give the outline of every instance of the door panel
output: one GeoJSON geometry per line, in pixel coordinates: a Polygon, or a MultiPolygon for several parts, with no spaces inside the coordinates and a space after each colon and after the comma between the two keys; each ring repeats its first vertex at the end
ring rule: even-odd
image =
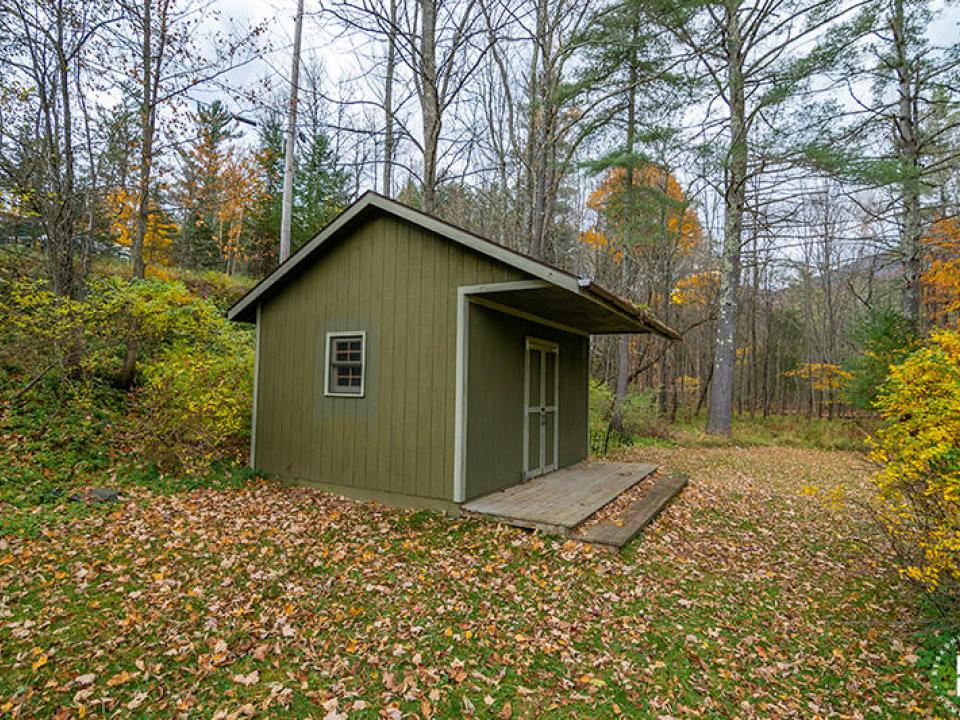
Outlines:
{"type": "Polygon", "coordinates": [[[541,449],[540,416],[540,412],[530,412],[527,417],[527,455],[525,464],[526,472],[530,478],[539,474],[541,449]]]}
{"type": "Polygon", "coordinates": [[[535,477],[556,469],[558,465],[558,425],[559,357],[558,346],[551,342],[527,338],[525,349],[524,433],[523,444],[524,450],[523,479],[535,477]]]}
{"type": "Polygon", "coordinates": [[[541,403],[541,389],[542,385],[540,381],[543,369],[542,358],[542,352],[531,348],[528,349],[529,365],[529,384],[528,407],[539,407],[541,403]]]}
{"type": "Polygon", "coordinates": [[[556,406],[556,393],[557,389],[556,385],[557,375],[557,354],[554,352],[542,352],[543,361],[544,377],[543,389],[544,393],[544,405],[549,406],[556,406]]]}
{"type": "Polygon", "coordinates": [[[555,409],[553,412],[545,412],[543,421],[541,425],[543,430],[542,438],[543,446],[543,472],[549,472],[557,469],[557,417],[555,409]]]}

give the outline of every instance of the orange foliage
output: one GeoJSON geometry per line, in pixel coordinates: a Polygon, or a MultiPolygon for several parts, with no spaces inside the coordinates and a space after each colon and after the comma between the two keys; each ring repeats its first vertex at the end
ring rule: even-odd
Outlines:
{"type": "Polygon", "coordinates": [[[924,240],[928,258],[928,262],[922,278],[923,284],[923,297],[929,317],[944,324],[950,315],[960,313],[960,223],[957,218],[951,217],[938,220],[932,224],[924,240]]]}
{"type": "Polygon", "coordinates": [[[246,208],[253,206],[266,191],[258,167],[255,156],[231,150],[223,159],[219,174],[222,187],[216,214],[219,226],[218,241],[222,258],[230,266],[237,261],[248,259],[244,250],[242,239],[244,227],[244,215],[246,208]]]}
{"type": "MultiPolygon", "coordinates": [[[[685,252],[691,252],[703,241],[703,231],[695,210],[691,207],[681,186],[673,175],[657,165],[650,163],[634,170],[633,187],[639,190],[647,190],[652,200],[648,209],[638,209],[635,202],[626,207],[628,199],[624,193],[627,175],[625,169],[621,167],[610,169],[600,184],[589,196],[587,206],[598,213],[611,230],[621,230],[628,215],[632,222],[638,221],[650,227],[650,231],[666,234],[675,239],[679,248],[685,252]]],[[[583,242],[588,241],[581,235],[583,242]]]]}

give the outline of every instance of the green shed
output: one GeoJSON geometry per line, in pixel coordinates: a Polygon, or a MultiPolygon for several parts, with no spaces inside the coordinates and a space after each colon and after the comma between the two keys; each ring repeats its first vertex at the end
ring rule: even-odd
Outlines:
{"type": "Polygon", "coordinates": [[[369,191],[236,303],[227,314],[234,321],[257,323],[251,465],[271,475],[360,498],[373,498],[392,504],[455,510],[463,502],[585,460],[588,453],[588,390],[590,334],[653,332],[677,340],[677,334],[630,303],[580,278],[369,191]]]}

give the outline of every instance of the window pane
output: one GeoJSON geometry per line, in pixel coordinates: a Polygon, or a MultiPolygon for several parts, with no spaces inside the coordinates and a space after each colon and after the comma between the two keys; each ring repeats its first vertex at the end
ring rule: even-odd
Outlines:
{"type": "Polygon", "coordinates": [[[361,336],[331,337],[330,367],[328,369],[330,390],[336,393],[360,395],[363,382],[363,340],[361,336]]]}

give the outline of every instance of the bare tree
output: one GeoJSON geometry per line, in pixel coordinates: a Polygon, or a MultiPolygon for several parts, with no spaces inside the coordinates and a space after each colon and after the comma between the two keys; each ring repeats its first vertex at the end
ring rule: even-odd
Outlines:
{"type": "Polygon", "coordinates": [[[702,128],[705,145],[721,144],[724,150],[718,158],[724,213],[718,316],[707,428],[713,434],[730,435],[736,356],[736,335],[743,246],[743,229],[747,184],[753,176],[767,172],[771,166],[798,159],[789,137],[780,137],[775,144],[762,149],[756,146],[756,129],[805,89],[813,76],[829,67],[842,46],[842,39],[833,31],[857,6],[832,0],[775,0],[757,5],[739,0],[720,0],[716,2],[685,4],[665,4],[656,12],[660,22],[687,52],[686,71],[691,78],[700,77],[706,88],[707,113],[702,128]]]}
{"type": "Polygon", "coordinates": [[[481,22],[480,0],[392,0],[387,8],[378,0],[361,0],[356,3],[344,3],[331,10],[349,29],[377,37],[388,45],[388,70],[385,80],[391,91],[384,93],[383,110],[390,118],[387,123],[390,133],[389,153],[394,153],[393,136],[399,107],[394,94],[395,83],[402,77],[410,82],[415,91],[420,121],[419,133],[404,131],[404,138],[416,147],[420,158],[419,179],[421,201],[424,211],[435,212],[437,202],[437,190],[461,158],[462,143],[455,137],[444,136],[444,129],[451,122],[469,82],[473,79],[488,48],[486,32],[481,22]]]}
{"type": "MultiPolygon", "coordinates": [[[[131,85],[121,80],[121,86],[139,99],[139,165],[137,198],[136,227],[131,246],[134,281],[144,278],[146,269],[144,248],[149,220],[157,159],[164,149],[158,140],[162,111],[166,108],[174,116],[178,105],[192,89],[216,80],[251,58],[261,29],[255,28],[240,38],[223,38],[214,33],[207,35],[199,30],[209,20],[210,8],[204,3],[173,0],[117,0],[122,14],[122,23],[116,35],[127,77],[135,78],[131,85]]],[[[130,387],[134,380],[139,352],[139,328],[132,322],[125,359],[119,380],[121,386],[130,387]]]]}
{"type": "Polygon", "coordinates": [[[82,97],[94,87],[87,73],[91,49],[105,27],[114,20],[108,3],[65,0],[46,3],[22,2],[18,0],[6,3],[0,15],[0,33],[9,44],[4,63],[11,75],[4,81],[20,86],[25,92],[12,95],[17,105],[13,114],[21,121],[16,135],[0,143],[0,171],[6,184],[13,189],[39,219],[44,233],[43,247],[51,288],[58,295],[76,297],[83,292],[86,271],[89,267],[90,237],[84,237],[84,222],[89,198],[81,184],[78,151],[81,147],[76,116],[82,97]]]}

